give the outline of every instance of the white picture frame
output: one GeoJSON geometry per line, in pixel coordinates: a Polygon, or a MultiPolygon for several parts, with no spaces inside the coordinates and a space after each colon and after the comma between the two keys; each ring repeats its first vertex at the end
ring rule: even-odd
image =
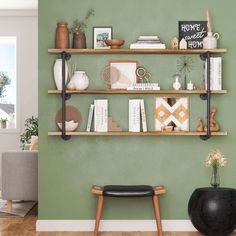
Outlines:
{"type": "Polygon", "coordinates": [[[136,60],[110,60],[109,63],[110,69],[111,69],[115,68],[118,72],[118,78],[116,78],[116,80],[111,81],[110,89],[126,89],[130,86],[137,83],[138,79],[137,80],[136,70],[138,67],[138,61],[136,60]]]}
{"type": "Polygon", "coordinates": [[[110,46],[108,46],[105,44],[105,40],[110,39],[112,39],[112,36],[113,32],[112,27],[108,26],[100,27],[101,26],[97,27],[93,27],[93,48],[96,49],[110,49],[110,46]]]}

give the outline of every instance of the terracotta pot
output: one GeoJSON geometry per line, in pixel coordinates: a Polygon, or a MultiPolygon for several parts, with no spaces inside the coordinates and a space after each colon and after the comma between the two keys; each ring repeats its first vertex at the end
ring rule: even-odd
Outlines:
{"type": "Polygon", "coordinates": [[[84,32],[80,32],[78,35],[78,48],[82,49],[85,48],[86,48],[86,37],[84,32]]]}
{"type": "Polygon", "coordinates": [[[69,31],[67,27],[68,24],[65,22],[58,22],[56,32],[55,47],[59,49],[64,49],[69,48],[69,31]]]}

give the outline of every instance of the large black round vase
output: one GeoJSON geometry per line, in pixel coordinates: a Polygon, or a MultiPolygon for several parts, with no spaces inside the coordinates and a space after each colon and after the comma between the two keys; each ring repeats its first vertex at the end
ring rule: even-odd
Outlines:
{"type": "Polygon", "coordinates": [[[236,226],[236,190],[229,188],[197,188],[193,193],[189,201],[188,206],[188,212],[192,223],[198,231],[205,235],[212,236],[226,236],[230,234],[234,230],[236,226]]]}

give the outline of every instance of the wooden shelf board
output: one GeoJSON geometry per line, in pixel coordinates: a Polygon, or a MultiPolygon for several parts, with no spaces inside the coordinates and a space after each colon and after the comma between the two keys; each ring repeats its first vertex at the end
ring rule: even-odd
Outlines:
{"type": "MultiPolygon", "coordinates": [[[[192,131],[180,132],[160,132],[156,131],[140,132],[128,132],[124,131],[122,132],[69,132],[65,133],[68,135],[75,136],[193,136],[206,135],[206,132],[196,132],[192,131]]],[[[214,136],[226,136],[227,134],[227,132],[212,132],[211,135],[214,136]]],[[[48,135],[51,136],[61,136],[62,133],[60,132],[48,132],[48,135]]]]}
{"type": "Polygon", "coordinates": [[[203,49],[177,49],[132,49],[124,48],[122,49],[48,49],[48,52],[54,54],[58,54],[64,52],[62,51],[72,54],[202,54],[208,52],[212,53],[213,54],[226,53],[228,49],[219,49],[221,48],[209,50],[203,49]]]}
{"type": "MultiPolygon", "coordinates": [[[[177,90],[179,91],[175,90],[89,90],[75,91],[67,90],[66,93],[69,94],[205,94],[207,93],[206,90],[177,90]]],[[[226,94],[227,92],[227,90],[219,90],[215,91],[211,91],[211,94],[226,94]]],[[[48,94],[60,94],[63,93],[59,90],[48,90],[48,94]]]]}

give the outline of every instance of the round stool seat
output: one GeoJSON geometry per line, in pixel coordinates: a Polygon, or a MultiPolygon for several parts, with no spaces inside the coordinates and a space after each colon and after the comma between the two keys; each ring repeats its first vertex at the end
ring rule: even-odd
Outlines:
{"type": "Polygon", "coordinates": [[[105,185],[103,189],[103,196],[110,197],[117,197],[122,198],[122,197],[126,198],[141,197],[145,197],[154,196],[154,191],[152,186],[146,185],[105,185]]]}

